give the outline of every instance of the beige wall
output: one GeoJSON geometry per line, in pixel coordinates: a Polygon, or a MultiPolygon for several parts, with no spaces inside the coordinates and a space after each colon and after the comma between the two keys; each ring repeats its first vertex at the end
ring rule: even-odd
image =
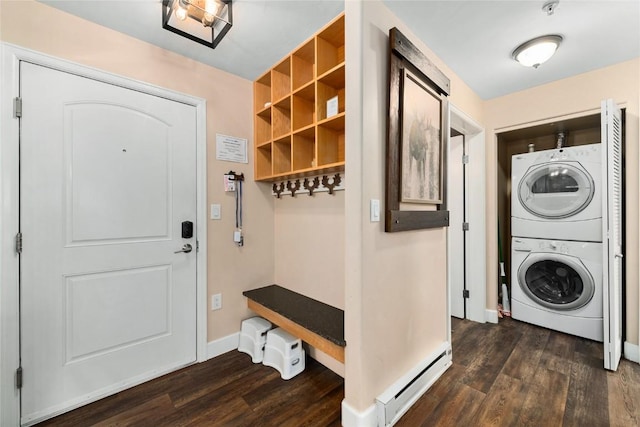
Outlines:
{"type": "Polygon", "coordinates": [[[298,193],[295,198],[283,196],[275,201],[275,282],[282,286],[344,310],[344,265],[345,261],[344,246],[344,205],[345,191],[336,191],[333,196],[325,192],[316,193],[311,197],[304,193],[298,193]]]}
{"type": "Polygon", "coordinates": [[[212,341],[238,331],[242,319],[251,316],[241,291],[272,282],[274,274],[273,247],[273,199],[268,188],[253,182],[252,149],[249,145],[249,165],[215,161],[215,134],[220,133],[245,138],[252,142],[252,83],[246,80],[81,19],[34,1],[3,1],[1,2],[0,37],[3,41],[120,75],[202,98],[207,101],[208,203],[220,203],[222,207],[222,221],[208,221],[208,282],[209,294],[223,292],[223,309],[215,312],[208,311],[208,340],[212,341]],[[245,246],[239,249],[232,241],[235,213],[235,203],[232,195],[224,193],[222,186],[222,175],[230,169],[244,173],[247,178],[245,187],[244,216],[245,246]]]}
{"type": "Polygon", "coordinates": [[[373,198],[384,201],[386,123],[387,119],[388,31],[395,25],[416,44],[452,81],[451,101],[475,120],[481,123],[482,101],[464,83],[423,44],[380,1],[352,2],[346,1],[347,106],[347,187],[345,205],[345,232],[346,262],[345,266],[346,342],[345,403],[360,412],[374,404],[375,397],[408,371],[431,354],[447,338],[446,261],[446,232],[445,228],[385,234],[383,222],[373,223],[369,222],[369,201],[373,198]]]}
{"type": "Polygon", "coordinates": [[[497,155],[496,132],[506,128],[543,121],[558,117],[590,114],[599,110],[602,99],[612,98],[621,106],[626,108],[625,142],[626,182],[625,192],[626,202],[626,247],[624,251],[626,263],[626,305],[627,309],[626,328],[626,341],[638,345],[638,282],[639,278],[638,261],[639,231],[638,227],[639,189],[638,163],[640,84],[640,58],[608,67],[490,100],[485,102],[486,148],[487,157],[487,284],[487,308],[494,308],[497,303],[498,251],[496,243],[497,191],[497,155]]]}

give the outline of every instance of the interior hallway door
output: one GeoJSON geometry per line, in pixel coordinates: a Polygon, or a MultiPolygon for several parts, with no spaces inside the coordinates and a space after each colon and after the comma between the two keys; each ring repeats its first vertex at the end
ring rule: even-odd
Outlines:
{"type": "Polygon", "coordinates": [[[181,236],[181,222],[190,220],[196,230],[196,108],[175,101],[32,64],[21,62],[20,87],[23,109],[21,121],[21,172],[20,230],[23,236],[23,249],[20,257],[21,291],[21,363],[24,381],[21,393],[21,423],[33,423],[196,361],[196,240],[181,236]],[[189,244],[193,251],[174,253],[189,244]]]}
{"type": "Polygon", "coordinates": [[[447,171],[448,175],[447,200],[450,213],[450,225],[448,231],[449,257],[450,255],[449,266],[450,300],[450,314],[455,317],[463,319],[466,317],[466,300],[462,293],[466,290],[466,234],[464,230],[466,202],[465,165],[464,159],[465,153],[465,144],[464,135],[459,134],[450,137],[447,171]]]}

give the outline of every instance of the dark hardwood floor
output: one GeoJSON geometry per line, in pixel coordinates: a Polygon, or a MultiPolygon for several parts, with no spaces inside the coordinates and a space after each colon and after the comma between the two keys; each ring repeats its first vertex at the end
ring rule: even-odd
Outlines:
{"type": "Polygon", "coordinates": [[[312,359],[307,357],[305,372],[287,381],[283,380],[275,369],[259,364],[253,364],[249,355],[234,350],[211,360],[172,373],[39,424],[39,426],[250,426],[340,426],[341,401],[345,398],[342,378],[312,359]]]}
{"type": "Polygon", "coordinates": [[[638,426],[640,421],[640,365],[622,359],[618,372],[612,373],[604,370],[602,344],[509,319],[502,319],[499,325],[482,324],[452,319],[452,331],[453,365],[433,386],[402,418],[396,426],[574,426],[579,427],[614,426],[638,426]]]}
{"type": "MultiPolygon", "coordinates": [[[[601,344],[508,319],[502,320],[499,325],[482,324],[452,319],[454,365],[416,403],[396,425],[401,426],[638,426],[640,419],[640,365],[623,360],[616,374],[603,370],[601,344]]],[[[343,379],[308,357],[306,371],[288,381],[281,380],[275,369],[252,363],[248,355],[233,351],[209,361],[183,369],[39,424],[47,426],[340,426],[341,401],[344,397],[343,379]]]]}

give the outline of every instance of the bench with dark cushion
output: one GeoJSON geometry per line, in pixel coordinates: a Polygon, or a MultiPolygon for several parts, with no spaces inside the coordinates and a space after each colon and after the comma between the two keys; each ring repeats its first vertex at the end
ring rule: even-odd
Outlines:
{"type": "Polygon", "coordinates": [[[344,348],[346,344],[344,337],[344,311],[316,300],[274,284],[264,287],[242,292],[248,299],[248,308],[315,348],[344,363],[344,348]]]}

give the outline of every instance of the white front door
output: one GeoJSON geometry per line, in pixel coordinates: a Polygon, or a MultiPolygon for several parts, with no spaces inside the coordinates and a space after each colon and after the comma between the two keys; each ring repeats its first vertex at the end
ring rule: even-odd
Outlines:
{"type": "Polygon", "coordinates": [[[23,106],[20,143],[21,171],[20,229],[23,236],[23,249],[20,259],[21,285],[21,363],[24,379],[21,398],[22,423],[33,423],[196,361],[196,107],[37,65],[21,62],[20,89],[23,106]],[[182,238],[181,222],[192,221],[195,237],[182,238]],[[194,251],[174,253],[189,243],[194,251]]]}

